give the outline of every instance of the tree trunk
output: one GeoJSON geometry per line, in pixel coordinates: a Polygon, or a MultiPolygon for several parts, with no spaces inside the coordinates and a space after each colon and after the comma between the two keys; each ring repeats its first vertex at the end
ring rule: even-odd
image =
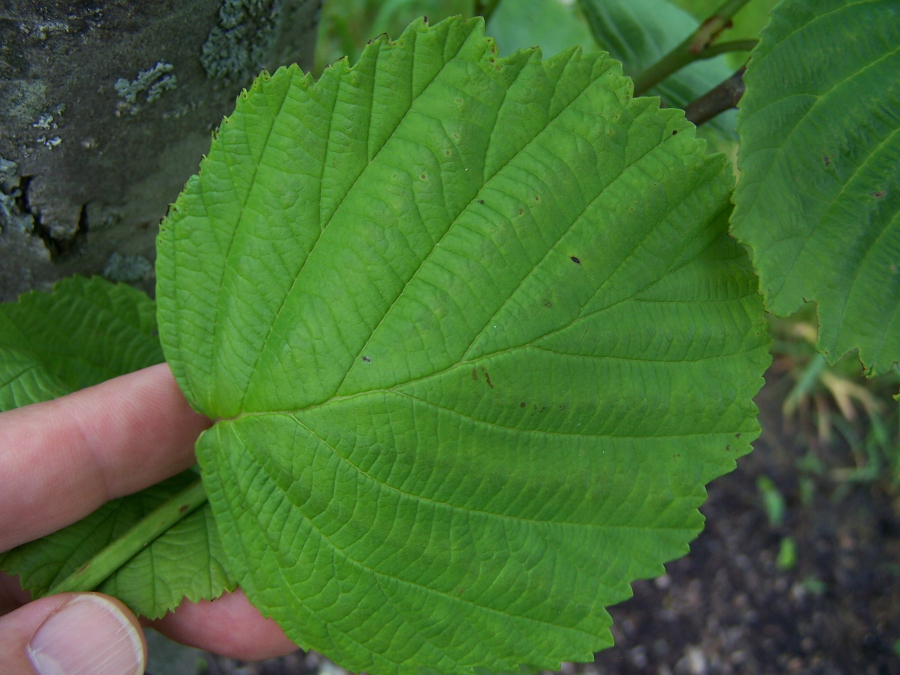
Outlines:
{"type": "Polygon", "coordinates": [[[209,147],[211,131],[233,110],[235,97],[259,71],[295,61],[306,70],[311,69],[321,0],[163,0],[156,2],[108,0],[45,3],[28,0],[13,0],[9,9],[0,9],[0,301],[12,301],[24,290],[49,288],[55,280],[73,273],[101,273],[114,280],[130,281],[152,290],[157,224],[209,147]]]}

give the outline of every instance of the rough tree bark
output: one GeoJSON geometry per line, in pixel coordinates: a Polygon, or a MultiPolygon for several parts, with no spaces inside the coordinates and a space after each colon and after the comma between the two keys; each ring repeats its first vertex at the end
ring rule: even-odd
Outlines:
{"type": "Polygon", "coordinates": [[[7,1],[0,5],[0,301],[14,300],[22,291],[49,288],[55,280],[73,273],[102,273],[110,279],[136,282],[150,290],[153,282],[154,239],[159,221],[209,147],[211,130],[233,109],[235,97],[260,70],[295,61],[307,70],[311,67],[321,0],[105,0],[65,2],[7,1]]]}

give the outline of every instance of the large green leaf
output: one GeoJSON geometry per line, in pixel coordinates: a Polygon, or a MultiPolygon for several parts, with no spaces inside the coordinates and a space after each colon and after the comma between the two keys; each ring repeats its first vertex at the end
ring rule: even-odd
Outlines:
{"type": "Polygon", "coordinates": [[[176,377],[194,407],[220,421],[197,442],[204,481],[232,566],[249,598],[301,645],[322,651],[349,669],[376,673],[412,673],[424,665],[446,673],[557,666],[560,660],[585,660],[612,642],[606,606],[629,597],[631,579],[660,575],[663,562],[683,554],[702,525],[703,484],[730,469],[757,432],[753,402],[768,356],[761,302],[746,254],[726,233],[731,179],[722,157],[708,157],[680,112],[658,109],[655,99],[630,99],[631,83],[609,56],[569,51],[542,63],[539,49],[498,58],[479,21],[450,20],[433,27],[416,22],[395,42],[377,39],[353,68],[339,62],[315,84],[295,67],[260,76],[219,129],[210,152],[160,228],[157,269],[161,338],[176,377]]]}
{"type": "Polygon", "coordinates": [[[784,317],[806,301],[817,302],[820,326],[819,348],[832,363],[856,347],[864,365],[881,374],[900,360],[900,171],[900,3],[895,0],[825,0],[818,2],[788,0],[777,7],[747,70],[739,120],[741,177],[735,196],[734,233],[751,247],[769,309],[784,317]]]}
{"type": "MultiPolygon", "coordinates": [[[[692,16],[667,0],[579,0],[599,45],[623,63],[626,73],[633,76],[654,64],[696,30],[699,24],[692,16]]],[[[710,59],[698,61],[680,70],[653,88],[647,93],[660,96],[666,105],[683,108],[728,78],[734,72],[727,64],[724,55],[710,59]]],[[[734,110],[724,112],[709,123],[719,130],[734,135],[735,115],[734,110]]]]}
{"type": "MultiPolygon", "coordinates": [[[[129,286],[112,284],[100,278],[70,277],[57,283],[52,294],[37,292],[25,294],[15,303],[0,304],[0,411],[51,399],[163,361],[156,325],[156,304],[143,293],[129,286]]],[[[224,556],[208,504],[192,513],[133,558],[97,589],[119,597],[136,613],[155,619],[185,599],[213,598],[236,586],[233,578],[224,566],[224,556]]],[[[145,491],[109,502],[87,517],[58,532],[0,554],[0,569],[19,577],[23,587],[40,597],[167,499],[176,495],[197,474],[186,472],[145,491]]]]}

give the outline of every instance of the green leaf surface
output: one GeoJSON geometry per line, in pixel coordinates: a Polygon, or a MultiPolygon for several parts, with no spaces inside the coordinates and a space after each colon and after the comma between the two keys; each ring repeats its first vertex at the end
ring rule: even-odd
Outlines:
{"type": "MultiPolygon", "coordinates": [[[[692,16],[667,0],[578,0],[599,45],[622,62],[626,73],[633,76],[653,65],[695,31],[699,24],[692,16]]],[[[697,61],[680,70],[649,90],[648,94],[660,96],[667,106],[683,108],[731,76],[733,72],[723,56],[697,61]]],[[[709,123],[718,130],[733,135],[735,127],[735,110],[723,112],[709,123]]]]}
{"type": "Polygon", "coordinates": [[[0,303],[0,411],[54,398],[126,373],[164,361],[156,329],[155,303],[144,294],[130,286],[112,284],[101,278],[69,277],[57,283],[52,293],[32,292],[23,294],[16,303],[0,303]]]}
{"type": "Polygon", "coordinates": [[[900,171],[900,1],[886,0],[802,2],[791,0],[778,5],[746,72],[747,91],[741,102],[739,119],[741,179],[734,197],[733,233],[750,246],[769,310],[786,317],[806,301],[817,302],[820,328],[818,347],[832,364],[850,350],[858,348],[861,362],[875,373],[884,373],[900,360],[900,171]]]}
{"type": "Polygon", "coordinates": [[[249,598],[302,646],[319,650],[348,669],[376,674],[518,669],[520,663],[555,669],[561,660],[586,660],[612,642],[606,606],[630,597],[630,581],[663,573],[662,563],[683,554],[701,526],[705,482],[731,469],[757,432],[753,397],[769,358],[761,302],[746,254],[726,233],[731,179],[722,156],[708,157],[680,112],[659,109],[654,98],[630,99],[631,83],[608,55],[569,51],[542,63],[539,49],[498,58],[479,21],[451,20],[432,27],[416,22],[395,42],[377,39],[352,68],[338,62],[315,84],[295,67],[261,75],[221,126],[208,156],[160,228],[157,269],[161,338],[176,377],[194,407],[219,420],[197,443],[204,480],[232,566],[249,598]]]}
{"type": "MultiPolygon", "coordinates": [[[[163,361],[157,330],[155,303],[143,293],[125,284],[113,284],[100,278],[69,277],[56,284],[52,293],[30,292],[15,302],[0,305],[0,411],[10,410],[27,404],[45,401],[163,361]]],[[[216,597],[236,585],[223,563],[225,559],[208,503],[189,515],[124,565],[97,590],[117,596],[138,614],[156,619],[186,598],[194,600],[216,597]]],[[[85,563],[161,503],[178,493],[196,474],[187,472],[138,493],[108,502],[93,514],[55,533],[0,554],[0,569],[19,577],[23,587],[38,597],[85,563]]]]}

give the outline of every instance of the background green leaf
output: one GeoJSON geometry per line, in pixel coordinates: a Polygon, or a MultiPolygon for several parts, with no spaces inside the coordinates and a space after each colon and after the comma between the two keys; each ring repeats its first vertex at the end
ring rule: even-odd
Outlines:
{"type": "MultiPolygon", "coordinates": [[[[667,0],[579,0],[599,46],[623,63],[626,74],[633,76],[654,64],[685,39],[699,26],[699,22],[686,12],[667,0]]],[[[732,75],[735,68],[729,67],[724,56],[698,61],[680,70],[649,91],[648,95],[658,95],[667,106],[683,108],[732,75]]],[[[731,110],[721,114],[708,123],[721,132],[733,134],[735,126],[735,111],[731,110]]]]}
{"type": "Polygon", "coordinates": [[[785,317],[806,301],[817,302],[820,328],[818,347],[832,364],[855,347],[864,365],[875,373],[887,372],[900,358],[900,259],[900,171],[900,3],[889,0],[803,2],[790,0],[778,5],[746,72],[747,91],[741,102],[739,119],[741,179],[735,194],[734,233],[750,246],[770,311],[785,317]]]}
{"type": "MultiPolygon", "coordinates": [[[[69,277],[56,284],[52,293],[31,292],[20,297],[19,302],[0,305],[0,411],[51,399],[163,361],[157,330],[155,303],[143,293],[125,284],[112,284],[101,278],[69,277]]],[[[129,561],[97,590],[116,596],[138,614],[156,619],[186,598],[192,600],[209,599],[235,587],[235,581],[223,563],[224,557],[208,503],[188,516],[129,561]]],[[[23,587],[40,597],[167,499],[175,495],[197,476],[191,470],[136,494],[111,501],[87,517],[55,533],[0,554],[0,569],[19,577],[23,587]]]]}
{"type": "Polygon", "coordinates": [[[205,485],[238,580],[254,604],[279,622],[291,638],[359,672],[412,673],[423,666],[447,673],[515,669],[522,662],[555,669],[561,660],[592,660],[592,652],[612,643],[606,606],[629,597],[631,579],[661,575],[663,562],[683,554],[700,528],[704,483],[731,469],[757,432],[753,399],[769,357],[760,297],[744,250],[726,235],[731,179],[722,156],[708,157],[679,111],[659,110],[653,98],[629,99],[630,84],[612,58],[569,51],[543,63],[536,49],[500,59],[477,21],[450,20],[433,27],[416,22],[395,43],[379,38],[352,68],[340,61],[315,84],[294,67],[261,76],[221,126],[209,155],[160,228],[157,269],[161,337],[173,372],[192,404],[218,421],[197,443],[205,485]]]}
{"type": "Polygon", "coordinates": [[[548,57],[575,46],[580,46],[587,52],[595,50],[596,45],[585,20],[576,5],[555,0],[502,0],[487,25],[486,33],[495,39],[500,54],[505,56],[519,49],[540,46],[544,56],[548,57]]]}
{"type": "Polygon", "coordinates": [[[69,277],[56,284],[53,293],[32,292],[22,295],[17,302],[0,304],[0,374],[0,410],[7,410],[31,403],[47,400],[164,361],[156,328],[155,303],[141,292],[127,285],[115,285],[100,278],[69,277]]]}

